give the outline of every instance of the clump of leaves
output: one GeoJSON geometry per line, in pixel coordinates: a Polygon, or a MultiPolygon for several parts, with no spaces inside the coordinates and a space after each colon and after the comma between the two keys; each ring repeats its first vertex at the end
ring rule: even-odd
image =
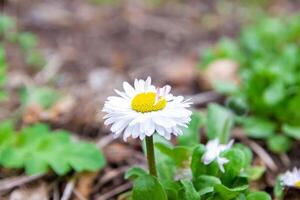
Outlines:
{"type": "Polygon", "coordinates": [[[185,131],[184,139],[179,139],[179,146],[174,146],[170,143],[158,137],[155,140],[157,161],[157,165],[159,176],[155,178],[142,169],[137,167],[132,168],[126,173],[126,178],[134,181],[134,185],[131,194],[126,194],[126,199],[141,200],[155,199],[158,200],[230,200],[271,200],[270,196],[264,192],[253,192],[249,186],[249,181],[260,178],[264,171],[263,167],[255,166],[251,166],[252,158],[251,150],[247,147],[241,144],[237,144],[222,153],[229,161],[225,166],[225,173],[221,172],[216,161],[206,165],[202,163],[202,157],[206,151],[206,147],[202,144],[199,144],[199,130],[206,120],[206,129],[208,138],[213,139],[217,138],[225,143],[228,142],[230,135],[230,129],[233,124],[233,114],[225,108],[215,104],[211,104],[208,110],[208,116],[205,120],[196,113],[193,116],[192,124],[185,131]],[[191,138],[198,142],[192,144],[186,141],[186,137],[191,138]]]}
{"type": "Polygon", "coordinates": [[[38,68],[42,67],[45,63],[44,58],[40,51],[37,50],[38,40],[37,36],[30,32],[26,32],[18,31],[17,28],[15,20],[9,16],[0,14],[0,44],[4,44],[8,42],[13,44],[17,44],[20,48],[21,53],[24,55],[25,63],[30,66],[37,68],[38,68]]]}
{"type": "Polygon", "coordinates": [[[86,142],[72,140],[71,136],[67,131],[61,130],[52,131],[44,124],[37,124],[23,128],[18,132],[14,130],[13,125],[9,122],[2,122],[0,125],[0,166],[7,168],[20,169],[24,168],[27,174],[47,173],[50,169],[59,175],[63,175],[73,170],[77,172],[86,171],[95,171],[103,167],[105,163],[105,159],[99,149],[93,144],[86,142]]]}
{"type": "MultiPolygon", "coordinates": [[[[245,27],[242,31],[239,38],[235,40],[227,39],[223,39],[214,47],[208,50],[203,54],[201,66],[206,67],[213,61],[222,58],[232,59],[239,63],[240,85],[232,85],[225,90],[216,84],[215,89],[230,96],[228,101],[228,105],[239,113],[246,110],[250,111],[250,116],[245,116],[238,118],[237,122],[243,126],[248,136],[260,139],[264,138],[269,140],[267,144],[272,151],[279,153],[285,152],[291,148],[291,139],[300,139],[300,114],[298,111],[300,108],[300,78],[299,74],[300,70],[300,60],[298,59],[300,51],[300,15],[290,17],[282,18],[267,17],[260,20],[257,24],[245,27]],[[273,137],[276,132],[285,134],[273,137]]],[[[230,83],[225,83],[222,85],[230,85],[230,83]]]]}

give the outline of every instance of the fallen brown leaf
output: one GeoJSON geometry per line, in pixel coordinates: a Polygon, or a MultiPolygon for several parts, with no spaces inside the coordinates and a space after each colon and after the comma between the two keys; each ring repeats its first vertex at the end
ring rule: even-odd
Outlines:
{"type": "Polygon", "coordinates": [[[51,198],[48,195],[48,191],[46,185],[46,183],[42,182],[32,187],[23,187],[15,189],[10,195],[9,198],[9,200],[47,200],[51,198]]]}
{"type": "Polygon", "coordinates": [[[219,81],[230,82],[238,85],[240,81],[239,82],[238,71],[239,65],[235,61],[227,59],[220,59],[215,61],[208,65],[206,70],[202,71],[199,76],[199,83],[201,88],[206,90],[210,90],[213,89],[213,85],[215,81],[219,81]]]}
{"type": "Polygon", "coordinates": [[[86,172],[78,175],[77,182],[75,189],[83,198],[88,199],[92,191],[94,182],[97,177],[98,173],[99,172],[86,172]]]}

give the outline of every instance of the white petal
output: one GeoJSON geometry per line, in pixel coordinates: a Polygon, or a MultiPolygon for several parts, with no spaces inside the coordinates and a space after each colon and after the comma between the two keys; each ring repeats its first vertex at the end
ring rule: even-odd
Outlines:
{"type": "Polygon", "coordinates": [[[119,95],[124,98],[128,99],[130,97],[125,93],[115,89],[114,91],[119,95]]]}
{"type": "Polygon", "coordinates": [[[130,97],[133,97],[136,93],[134,89],[128,82],[124,82],[123,85],[124,90],[126,94],[130,97]]]}
{"type": "Polygon", "coordinates": [[[148,76],[147,80],[146,80],[144,88],[144,89],[146,93],[151,85],[151,77],[148,76]]]}
{"type": "Polygon", "coordinates": [[[225,172],[224,165],[225,164],[229,162],[229,160],[225,158],[221,157],[219,157],[218,156],[217,161],[219,168],[221,171],[222,172],[224,173],[225,172]]]}
{"type": "Polygon", "coordinates": [[[208,165],[216,159],[216,157],[212,154],[210,154],[206,152],[202,157],[202,160],[205,165],[208,165]]]}

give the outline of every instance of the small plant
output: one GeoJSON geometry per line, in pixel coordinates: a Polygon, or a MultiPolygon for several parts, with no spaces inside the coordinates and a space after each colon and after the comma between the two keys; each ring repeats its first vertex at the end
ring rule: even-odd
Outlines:
{"type": "Polygon", "coordinates": [[[192,112],[187,109],[191,103],[189,100],[184,100],[183,96],[173,96],[170,92],[172,88],[168,85],[162,88],[155,88],[155,86],[151,84],[151,79],[149,76],[146,81],[136,79],[133,87],[127,82],[123,83],[124,92],[115,90],[119,96],[113,96],[108,98],[104,105],[103,112],[107,113],[105,116],[105,125],[112,125],[111,130],[115,135],[113,136],[118,137],[123,133],[123,138],[126,142],[128,137],[138,138],[141,140],[146,140],[147,157],[149,170],[151,175],[157,176],[153,143],[153,134],[157,132],[161,136],[168,140],[171,138],[171,134],[178,135],[182,135],[181,127],[187,127],[187,125],[190,121],[192,112]]]}
{"type": "MultiPolygon", "coordinates": [[[[271,200],[270,196],[264,192],[253,192],[249,187],[249,181],[258,179],[264,171],[264,168],[259,166],[251,166],[252,158],[251,150],[247,147],[241,144],[232,145],[234,142],[227,143],[226,139],[230,132],[230,125],[222,122],[231,121],[232,115],[222,107],[212,103],[208,112],[207,124],[206,128],[208,136],[216,138],[209,141],[206,146],[202,144],[188,145],[184,145],[179,142],[179,146],[174,146],[160,138],[156,138],[155,147],[156,145],[157,165],[159,178],[155,180],[148,175],[143,169],[135,167],[129,170],[125,177],[134,181],[134,186],[131,195],[131,199],[151,199],[153,193],[157,194],[157,199],[176,200],[197,200],[201,199],[218,200],[245,199],[250,200],[254,199],[265,200],[271,200]],[[221,130],[219,124],[224,124],[221,130]],[[225,143],[219,144],[222,139],[225,143]],[[152,191],[150,188],[159,188],[152,191]],[[217,118],[220,123],[215,123],[217,118]]],[[[199,128],[192,130],[187,130],[195,135],[199,135],[199,128]]]]}
{"type": "Polygon", "coordinates": [[[77,172],[86,171],[95,171],[103,167],[105,163],[105,159],[99,149],[94,145],[87,142],[73,141],[70,134],[66,131],[62,130],[51,131],[45,124],[37,124],[23,128],[18,132],[14,130],[13,125],[9,122],[2,122],[0,125],[0,165],[9,169],[22,169],[24,168],[27,174],[47,173],[50,169],[59,175],[64,175],[72,170],[77,172]]]}
{"type": "Polygon", "coordinates": [[[208,138],[212,140],[205,146],[199,143],[199,130],[204,121],[200,115],[194,114],[190,120],[191,113],[186,109],[191,104],[190,101],[184,101],[182,96],[176,97],[171,95],[169,86],[162,88],[156,90],[148,77],[147,81],[139,80],[135,80],[135,86],[134,88],[125,82],[123,85],[125,92],[115,91],[122,97],[109,97],[103,109],[107,114],[105,124],[112,124],[111,130],[116,136],[120,136],[122,133],[125,140],[130,136],[142,139],[146,138],[145,149],[148,160],[149,173],[143,169],[138,167],[131,168],[126,174],[126,178],[134,181],[133,190],[123,195],[124,199],[141,200],[197,200],[201,199],[214,200],[237,200],[241,199],[252,200],[256,199],[263,200],[271,200],[270,196],[266,193],[262,192],[250,192],[249,183],[249,179],[258,179],[263,172],[260,167],[251,167],[252,153],[247,147],[240,144],[233,145],[233,141],[228,144],[230,137],[230,129],[233,123],[233,115],[223,107],[213,104],[209,108],[208,117],[206,121],[208,138]],[[178,137],[179,146],[174,146],[165,139],[169,140],[172,132],[178,137]],[[189,128],[185,125],[191,121],[189,128]],[[188,140],[193,138],[193,142],[188,140]],[[211,149],[212,145],[216,148],[211,149]],[[180,128],[183,128],[184,134],[180,128]]]}
{"type": "Polygon", "coordinates": [[[229,96],[227,105],[238,113],[244,113],[248,110],[249,116],[240,116],[236,120],[245,130],[246,134],[252,138],[261,139],[267,139],[268,147],[274,152],[279,153],[283,153],[289,150],[292,145],[291,139],[300,139],[300,116],[298,111],[300,108],[300,81],[299,77],[300,63],[298,57],[300,50],[299,46],[300,32],[300,16],[295,16],[284,19],[266,18],[261,20],[255,25],[245,27],[242,31],[239,38],[235,40],[227,39],[223,39],[213,48],[208,50],[203,54],[201,66],[206,67],[215,60],[224,58],[233,60],[239,64],[239,73],[240,85],[235,85],[228,83],[215,83],[215,89],[229,96]],[[285,133],[280,135],[273,135],[276,133],[285,133]]]}

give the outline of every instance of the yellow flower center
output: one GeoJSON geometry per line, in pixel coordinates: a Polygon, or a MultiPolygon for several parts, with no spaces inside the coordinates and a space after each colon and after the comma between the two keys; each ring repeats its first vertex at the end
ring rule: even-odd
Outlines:
{"type": "Polygon", "coordinates": [[[147,92],[149,93],[142,93],[135,96],[132,100],[131,105],[132,109],[138,112],[144,113],[161,110],[165,108],[167,103],[167,101],[163,98],[161,96],[155,105],[156,93],[152,92],[147,92]]]}
{"type": "Polygon", "coordinates": [[[300,181],[299,181],[295,183],[295,186],[298,188],[300,188],[300,181]]]}

